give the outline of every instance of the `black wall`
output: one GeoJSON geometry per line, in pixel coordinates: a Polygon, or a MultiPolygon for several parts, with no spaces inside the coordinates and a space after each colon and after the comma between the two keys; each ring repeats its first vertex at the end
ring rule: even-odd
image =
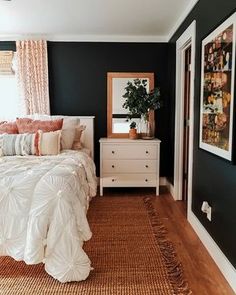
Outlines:
{"type": "Polygon", "coordinates": [[[95,161],[98,169],[99,165],[99,138],[107,136],[107,94],[106,90],[107,84],[106,78],[107,72],[155,72],[155,85],[160,86],[162,97],[164,101],[164,107],[156,112],[156,116],[157,136],[162,140],[161,149],[161,175],[165,176],[169,174],[171,165],[169,155],[169,120],[168,101],[169,97],[168,93],[169,87],[167,80],[167,43],[148,44],[140,43],[101,43],[59,42],[48,42],[48,49],[51,110],[52,114],[79,115],[96,115],[95,130],[95,161]]]}
{"type": "MultiPolygon", "coordinates": [[[[95,161],[97,168],[97,174],[99,174],[99,138],[107,136],[107,83],[106,78],[107,72],[155,72],[155,86],[159,86],[164,104],[162,108],[156,112],[156,136],[162,140],[161,149],[161,155],[160,172],[161,176],[171,175],[170,144],[169,132],[170,128],[169,115],[169,87],[167,79],[167,67],[168,43],[95,43],[73,42],[48,42],[49,83],[51,111],[53,115],[59,114],[68,115],[95,115],[96,119],[95,124],[95,161]]],[[[15,50],[15,41],[10,42],[0,42],[0,50],[15,50]]]]}
{"type": "MultiPolygon", "coordinates": [[[[169,68],[175,68],[175,42],[184,31],[191,23],[195,18],[196,22],[196,58],[195,101],[194,106],[195,120],[194,133],[195,131],[194,148],[193,189],[193,202],[192,207],[193,211],[233,265],[236,267],[236,215],[235,211],[236,207],[236,167],[224,160],[198,148],[200,98],[200,84],[201,62],[201,40],[205,37],[217,26],[233,12],[236,8],[236,0],[230,0],[224,1],[220,0],[200,0],[187,18],[169,42],[169,56],[170,64],[169,68]],[[212,222],[209,222],[201,211],[201,205],[203,200],[207,200],[213,209],[212,216],[212,222]]],[[[171,92],[170,95],[170,108],[174,110],[175,100],[175,71],[169,71],[169,79],[171,92]]],[[[174,142],[174,116],[171,117],[171,135],[172,149],[171,156],[173,160],[174,142]]]]}

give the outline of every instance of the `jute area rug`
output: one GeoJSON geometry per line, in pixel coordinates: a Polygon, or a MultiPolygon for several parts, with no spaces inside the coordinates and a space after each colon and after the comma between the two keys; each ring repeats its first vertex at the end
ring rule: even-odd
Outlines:
{"type": "Polygon", "coordinates": [[[166,237],[167,234],[165,229],[159,221],[158,216],[153,205],[153,198],[133,196],[129,197],[119,197],[97,197],[92,201],[88,216],[93,234],[92,239],[86,243],[84,248],[91,260],[94,268],[89,277],[86,281],[73,283],[61,284],[45,273],[43,264],[31,266],[27,266],[22,262],[17,262],[10,258],[6,257],[0,257],[0,295],[62,294],[65,295],[71,294],[92,295],[148,295],[191,294],[188,285],[183,276],[182,266],[178,260],[172,244],[166,237]]]}

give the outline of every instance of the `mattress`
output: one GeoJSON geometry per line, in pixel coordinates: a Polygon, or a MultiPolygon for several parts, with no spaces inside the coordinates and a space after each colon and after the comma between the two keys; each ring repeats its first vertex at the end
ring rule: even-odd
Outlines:
{"type": "Polygon", "coordinates": [[[43,262],[48,273],[60,282],[81,281],[87,278],[91,269],[91,263],[89,258],[82,248],[84,242],[90,239],[92,235],[86,215],[90,199],[96,195],[97,183],[95,173],[95,166],[93,161],[85,152],[71,151],[67,150],[56,156],[16,156],[0,158],[0,256],[10,256],[19,261],[23,260],[28,264],[35,264],[43,262]]]}

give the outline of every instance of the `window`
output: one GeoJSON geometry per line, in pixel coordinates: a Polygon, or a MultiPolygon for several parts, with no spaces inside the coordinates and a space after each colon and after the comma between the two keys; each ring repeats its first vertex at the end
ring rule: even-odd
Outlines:
{"type": "Polygon", "coordinates": [[[16,71],[15,55],[13,54],[11,59],[10,72],[6,70],[6,64],[2,61],[4,60],[4,56],[2,53],[0,56],[0,121],[3,120],[14,120],[16,117],[21,115],[20,97],[19,95],[16,76],[14,72],[16,71]]]}

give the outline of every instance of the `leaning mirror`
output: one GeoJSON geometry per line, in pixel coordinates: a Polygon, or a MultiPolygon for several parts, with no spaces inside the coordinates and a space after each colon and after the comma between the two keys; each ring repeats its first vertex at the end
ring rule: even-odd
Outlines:
{"type": "MultiPolygon", "coordinates": [[[[124,108],[124,104],[126,99],[123,97],[126,91],[127,83],[132,82],[133,83],[136,79],[145,80],[147,81],[146,85],[147,93],[154,88],[154,73],[126,73],[108,72],[107,75],[107,133],[108,137],[123,138],[129,137],[128,136],[131,121],[127,119],[128,115],[128,111],[124,108]]],[[[136,122],[137,126],[141,125],[140,124],[140,117],[132,118],[132,121],[136,122]]],[[[154,111],[150,118],[152,122],[154,121],[154,111]]]]}

